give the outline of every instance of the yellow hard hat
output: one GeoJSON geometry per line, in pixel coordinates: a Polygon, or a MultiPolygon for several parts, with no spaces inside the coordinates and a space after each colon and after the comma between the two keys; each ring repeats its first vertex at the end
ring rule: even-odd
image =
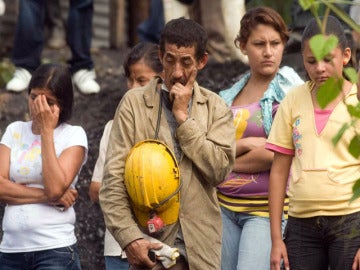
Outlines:
{"type": "Polygon", "coordinates": [[[180,203],[180,174],[178,165],[175,156],[169,147],[161,141],[155,140],[145,140],[136,144],[130,151],[127,157],[125,165],[125,184],[133,207],[134,213],[141,226],[146,226],[147,222],[153,213],[156,213],[163,221],[167,225],[175,223],[178,219],[180,203]]]}

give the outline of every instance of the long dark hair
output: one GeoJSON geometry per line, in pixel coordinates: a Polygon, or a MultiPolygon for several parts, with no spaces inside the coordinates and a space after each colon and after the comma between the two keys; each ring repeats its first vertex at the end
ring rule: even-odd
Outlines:
{"type": "Polygon", "coordinates": [[[41,89],[45,89],[51,91],[55,96],[60,107],[59,124],[67,121],[71,118],[73,105],[73,87],[70,70],[67,67],[55,64],[43,64],[38,67],[34,72],[30,81],[28,89],[28,93],[30,94],[31,90],[36,88],[41,89]]]}

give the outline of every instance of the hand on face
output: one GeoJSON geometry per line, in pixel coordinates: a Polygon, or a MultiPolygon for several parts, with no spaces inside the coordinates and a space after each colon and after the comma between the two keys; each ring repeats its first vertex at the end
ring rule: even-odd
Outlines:
{"type": "Polygon", "coordinates": [[[60,109],[58,105],[57,104],[49,105],[46,96],[43,94],[39,94],[30,104],[30,109],[31,117],[33,121],[33,125],[34,125],[38,128],[40,133],[47,130],[51,130],[55,129],[58,123],[60,113],[60,109]]]}
{"type": "Polygon", "coordinates": [[[180,124],[185,121],[188,117],[188,105],[192,96],[194,83],[196,79],[197,73],[197,69],[194,67],[190,74],[189,78],[186,84],[184,85],[179,82],[177,82],[173,85],[169,91],[170,100],[173,104],[172,109],[172,111],[178,123],[180,124]]]}

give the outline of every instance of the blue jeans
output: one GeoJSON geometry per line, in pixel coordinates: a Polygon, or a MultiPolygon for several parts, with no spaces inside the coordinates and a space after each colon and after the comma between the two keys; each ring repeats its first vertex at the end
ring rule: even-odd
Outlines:
{"type": "Polygon", "coordinates": [[[290,264],[290,269],[295,270],[310,270],[314,269],[321,270],[351,270],[354,257],[360,246],[360,212],[342,216],[321,216],[309,218],[299,218],[289,217],[288,223],[285,232],[285,242],[290,264]]]}
{"type": "Polygon", "coordinates": [[[106,270],[128,270],[130,266],[127,260],[128,259],[123,259],[119,256],[105,256],[105,262],[106,270]]]}
{"type": "Polygon", "coordinates": [[[80,261],[78,253],[77,245],[75,243],[74,245],[67,247],[46,250],[40,251],[17,253],[6,253],[0,252],[0,270],[80,270],[81,268],[80,261]]]}
{"type": "MultiPolygon", "coordinates": [[[[12,52],[12,61],[16,67],[24,68],[31,72],[35,70],[41,63],[41,55],[45,41],[44,34],[45,12],[46,0],[19,0],[19,11],[18,20],[15,31],[14,44],[12,52]]],[[[72,53],[72,58],[69,62],[71,71],[75,72],[81,69],[93,69],[93,62],[91,58],[90,52],[92,32],[93,0],[70,0],[70,5],[67,23],[67,41],[72,53]]]]}
{"type": "Polygon", "coordinates": [[[150,7],[150,13],[148,18],[139,25],[137,30],[140,40],[149,42],[158,43],[160,38],[161,31],[165,24],[164,19],[164,12],[162,0],[151,0],[150,7]]]}
{"type": "MultiPolygon", "coordinates": [[[[250,215],[243,213],[239,213],[231,211],[221,206],[222,220],[223,224],[222,251],[221,270],[237,270],[260,269],[265,270],[270,269],[271,235],[270,234],[270,222],[269,218],[250,215]]],[[[286,223],[284,219],[282,224],[284,230],[286,223]]]]}

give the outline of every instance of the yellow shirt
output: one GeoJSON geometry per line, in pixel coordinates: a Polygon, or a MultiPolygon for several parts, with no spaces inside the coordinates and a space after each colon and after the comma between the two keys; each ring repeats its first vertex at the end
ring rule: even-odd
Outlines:
{"type": "MultiPolygon", "coordinates": [[[[350,203],[353,194],[352,187],[360,177],[360,160],[353,157],[348,150],[349,143],[356,133],[353,128],[348,128],[344,133],[338,143],[334,145],[332,140],[345,123],[350,123],[351,119],[344,102],[339,102],[334,109],[321,133],[317,135],[314,111],[310,93],[311,83],[307,82],[289,92],[280,105],[274,120],[268,140],[269,143],[288,149],[294,150],[295,154],[292,164],[290,182],[288,193],[289,199],[289,215],[294,217],[303,218],[324,215],[329,216],[344,215],[360,211],[360,198],[350,203]]],[[[356,96],[357,90],[355,84],[345,98],[346,104],[356,104],[358,101],[356,96]]],[[[360,131],[359,125],[355,128],[360,131]]]]}

